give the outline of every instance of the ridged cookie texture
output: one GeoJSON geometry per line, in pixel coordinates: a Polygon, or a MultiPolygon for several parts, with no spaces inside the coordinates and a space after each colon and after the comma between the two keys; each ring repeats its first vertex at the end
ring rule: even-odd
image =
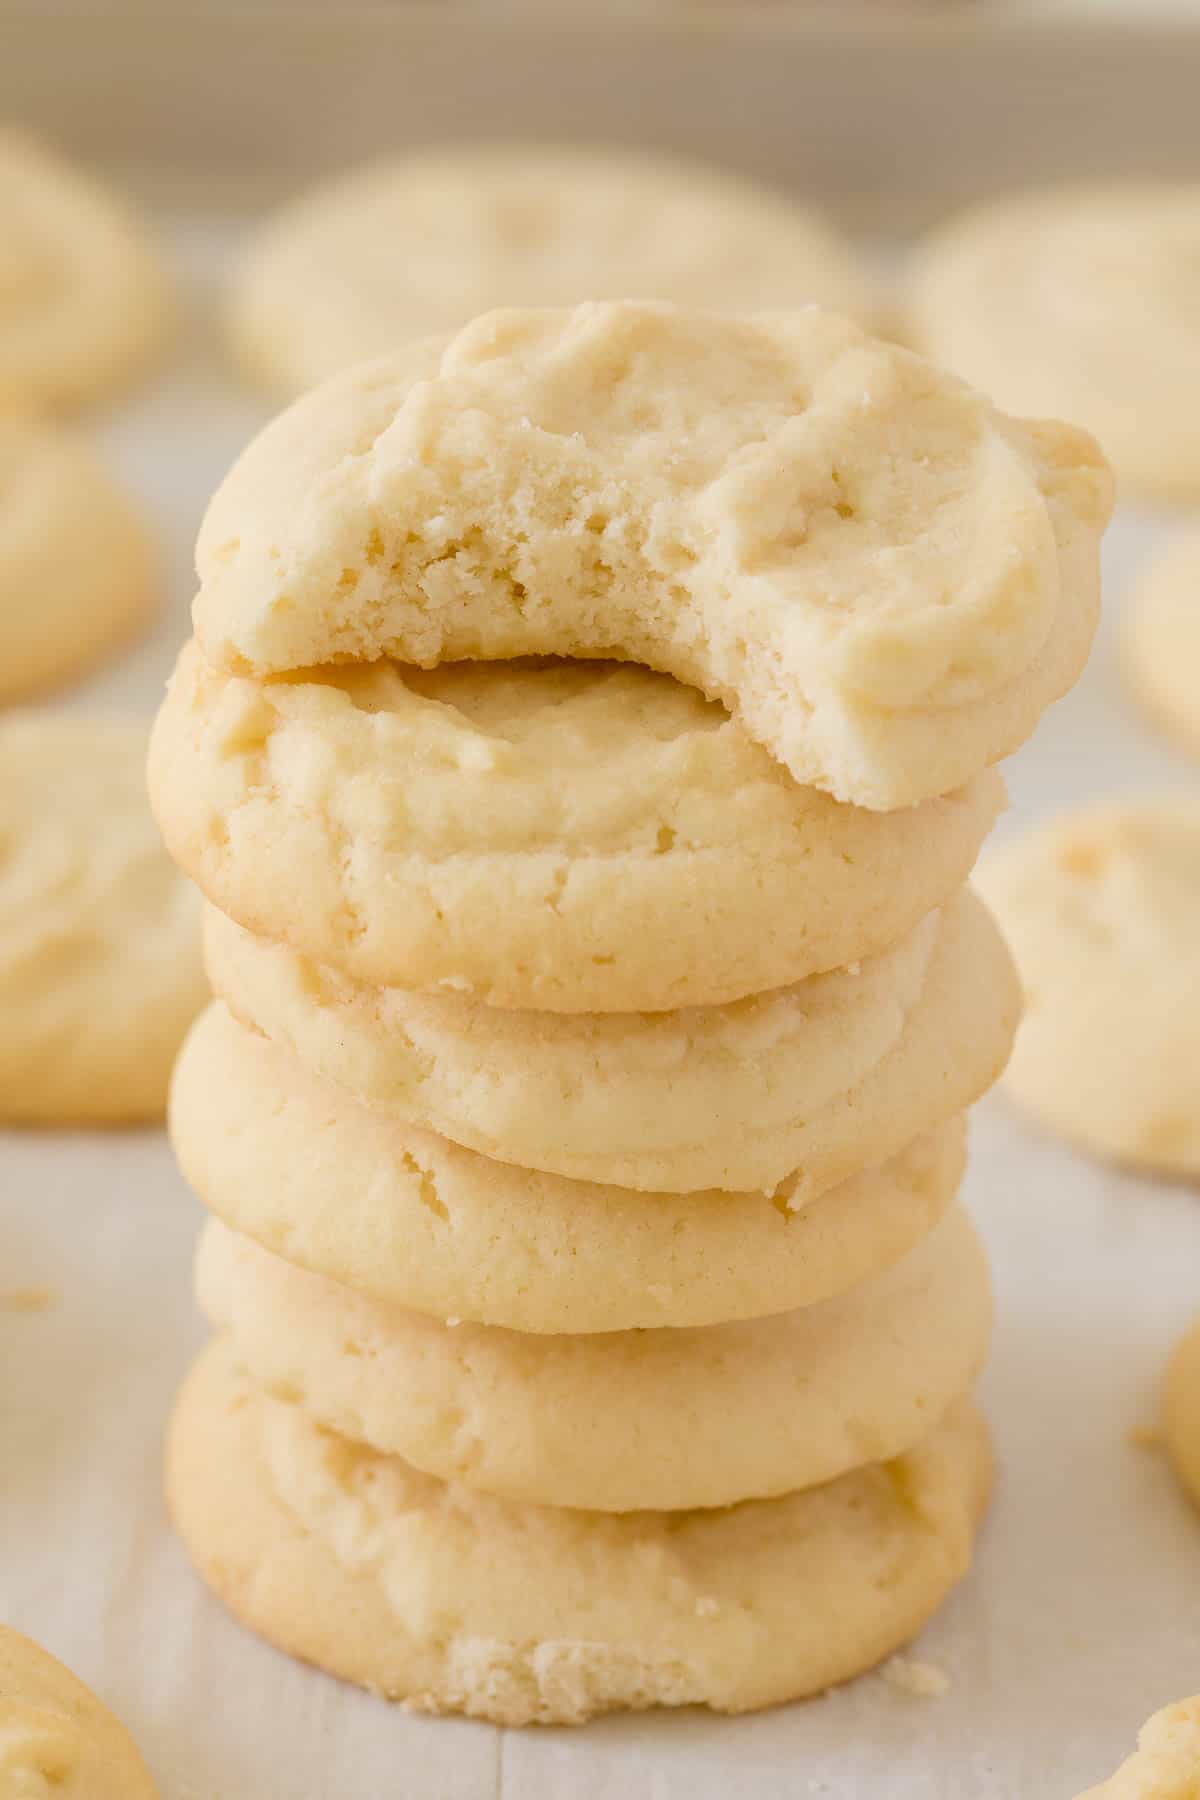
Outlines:
{"type": "Polygon", "coordinates": [[[1200,805],[1185,795],[1098,804],[1047,823],[1027,838],[997,851],[980,869],[979,882],[1014,950],[1025,993],[1025,1013],[1004,1083],[1014,1099],[1040,1121],[1096,1155],[1182,1177],[1200,1176],[1200,1103],[1195,1080],[1200,1048],[1200,805]]]}
{"type": "Polygon", "coordinates": [[[137,223],[114,194],[23,130],[0,129],[0,237],[4,244],[4,307],[0,325],[0,391],[6,399],[40,409],[73,407],[119,390],[161,347],[171,312],[165,273],[137,223]]]}
{"type": "Polygon", "coordinates": [[[211,1220],[197,1258],[197,1296],[214,1329],[228,1332],[238,1361],[261,1387],[293,1402],[318,1424],[448,1481],[510,1500],[615,1512],[713,1507],[823,1484],[851,1469],[909,1451],[974,1384],[988,1347],[991,1314],[986,1261],[968,1218],[958,1209],[893,1267],[842,1296],[765,1319],[690,1329],[542,1337],[404,1312],[300,1269],[211,1220]]]}
{"type": "Polygon", "coordinates": [[[1200,1790],[1200,1695],[1163,1708],[1152,1716],[1138,1734],[1138,1749],[1108,1780],[1080,1795],[1078,1800],[1195,1800],[1200,1790]]]}
{"type": "Polygon", "coordinates": [[[143,777],[146,732],[139,722],[18,711],[0,718],[0,1122],[30,1125],[125,1124],[162,1118],[172,1063],[188,1028],[209,997],[201,957],[200,908],[195,891],[164,853],[146,802],[143,777]]]}
{"type": "Polygon", "coordinates": [[[1019,993],[1010,955],[984,907],[966,891],[891,950],[866,963],[723,1007],[650,1014],[565,1015],[507,1011],[449,997],[363,989],[208,914],[207,965],[214,987],[234,1014],[295,1055],[307,1067],[388,1113],[501,1161],[574,1178],[654,1191],[774,1189],[785,1181],[798,1200],[883,1160],[968,1106],[993,1083],[1009,1056],[1019,1012],[1019,993]]]}
{"type": "Polygon", "coordinates": [[[159,573],[147,531],[132,504],[82,439],[65,427],[18,413],[0,414],[0,704],[22,698],[76,678],[131,637],[148,620],[158,595],[159,573]]]}
{"type": "Polygon", "coordinates": [[[171,1104],[171,1136],[184,1176],[212,1213],[280,1256],[394,1306],[535,1333],[609,1332],[645,1327],[709,1325],[789,1310],[841,1293],[897,1261],[934,1227],[954,1199],[963,1168],[964,1132],[959,1119],[913,1143],[890,1162],[794,1207],[786,1184],[774,1194],[647,1194],[544,1175],[488,1159],[365,1107],[335,1086],[310,1076],[291,1058],[215,1004],[194,1026],[176,1067],[171,1104]]]}
{"type": "Polygon", "coordinates": [[[230,329],[236,355],[252,378],[287,394],[307,389],[347,366],[385,354],[397,344],[455,327],[495,307],[636,296],[740,311],[817,302],[860,318],[872,312],[872,294],[848,247],[815,211],[716,168],[642,150],[503,142],[444,147],[351,169],[298,196],[264,224],[252,242],[230,298],[230,329]]]}
{"type": "Polygon", "coordinates": [[[54,1800],[155,1800],[156,1790],[143,1761],[127,1731],[82,1682],[40,1646],[5,1625],[0,1625],[0,1792],[9,1800],[35,1800],[52,1795],[54,1800]]]}
{"type": "Polygon", "coordinates": [[[642,661],[720,699],[795,778],[855,804],[886,811],[951,791],[1020,744],[1083,667],[1098,607],[1098,540],[1111,508],[1111,478],[1093,442],[1064,426],[1016,422],[923,360],[818,309],[737,319],[631,302],[488,314],[445,343],[428,343],[336,378],[277,419],[244,453],[211,503],[197,545],[196,633],[210,663],[253,676],[387,657],[420,665],[547,654],[642,661]]]}
{"type": "Polygon", "coordinates": [[[1151,561],[1142,574],[1127,602],[1123,634],[1124,668],[1131,687],[1158,723],[1194,754],[1200,755],[1200,532],[1192,528],[1170,541],[1151,561]]]}
{"type": "Polygon", "coordinates": [[[656,1010],[725,1003],[873,956],[897,941],[960,886],[1005,798],[999,775],[986,770],[960,791],[891,813],[868,813],[800,785],[721,708],[683,684],[635,665],[577,662],[457,663],[425,671],[385,661],[258,681],[211,668],[193,643],[183,651],[154,730],[149,772],[153,806],[172,854],[227,916],[369,986],[446,989],[504,1007],[573,1012],[656,1010]]]}
{"type": "Polygon", "coordinates": [[[220,1340],[204,1353],[182,1389],[169,1434],[166,1486],[175,1521],[199,1569],[234,1613],[277,1647],[421,1711],[460,1712],[502,1724],[577,1723],[610,1709],[699,1703],[736,1713],[816,1693],[875,1664],[912,1637],[966,1570],[991,1478],[984,1424],[970,1402],[962,1403],[911,1452],[801,1493],[711,1510],[618,1515],[506,1503],[430,1477],[320,1429],[296,1407],[266,1396],[239,1372],[229,1347],[220,1340]]]}
{"type": "Polygon", "coordinates": [[[1051,188],[1006,196],[950,221],[917,252],[910,292],[910,327],[927,350],[1008,409],[1065,418],[1094,432],[1125,488],[1194,500],[1200,483],[1200,182],[1136,181],[1051,188]]]}

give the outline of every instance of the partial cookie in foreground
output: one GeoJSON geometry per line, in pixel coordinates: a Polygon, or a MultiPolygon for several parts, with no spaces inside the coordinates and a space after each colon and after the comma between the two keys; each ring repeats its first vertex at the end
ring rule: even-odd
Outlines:
{"type": "Polygon", "coordinates": [[[241,1621],[287,1652],[421,1711],[465,1713],[501,1724],[578,1723],[612,1708],[699,1704],[737,1713],[820,1692],[878,1663],[913,1637],[966,1571],[991,1477],[987,1433],[973,1404],[963,1401],[913,1452],[805,1492],[713,1510],[623,1515],[512,1505],[434,1479],[317,1428],[294,1406],[267,1397],[236,1370],[229,1346],[220,1340],[200,1357],[181,1392],[169,1433],[166,1488],[176,1524],[201,1573],[241,1621]]]}
{"type": "Polygon", "coordinates": [[[127,497],[102,467],[94,452],[71,431],[17,412],[0,412],[0,704],[74,679],[127,640],[145,623],[157,598],[160,573],[146,527],[127,497]]]}
{"type": "Polygon", "coordinates": [[[1077,1800],[1196,1800],[1200,1792],[1200,1695],[1164,1708],[1151,1717],[1138,1734],[1138,1750],[1106,1781],[1079,1796],[1077,1800]]]}
{"type": "Polygon", "coordinates": [[[917,250],[910,287],[910,329],[928,352],[1014,412],[1064,418],[1093,432],[1116,468],[1123,488],[1190,499],[1200,495],[1200,182],[1140,181],[1044,189],[1003,197],[954,218],[917,250]]]}
{"type": "Polygon", "coordinates": [[[1200,1320],[1185,1335],[1174,1351],[1169,1365],[1163,1401],[1163,1433],[1170,1460],[1181,1483],[1194,1502],[1200,1507],[1200,1320]]]}
{"type": "Polygon", "coordinates": [[[1100,804],[1054,820],[985,859],[976,877],[1013,949],[1025,994],[1025,1013],[1003,1084],[1015,1100],[1045,1124],[1092,1153],[1163,1173],[1191,1177],[1200,1175],[1200,913],[1200,803],[1183,797],[1100,804]]]}
{"type": "Polygon", "coordinates": [[[259,228],[233,290],[229,320],[235,353],[252,378],[290,395],[411,339],[457,329],[477,314],[514,305],[569,305],[588,299],[638,297],[743,311],[821,304],[863,319],[873,310],[870,289],[849,248],[815,211],[724,171],[651,152],[606,147],[485,143],[436,149],[343,172],[294,200],[259,228]]]}
{"type": "Polygon", "coordinates": [[[0,402],[20,401],[40,407],[69,407],[100,398],[122,387],[161,349],[172,311],[164,269],[137,221],[113,191],[21,129],[0,128],[0,240],[3,244],[3,309],[0,315],[0,402]]]}
{"type": "Polygon", "coordinates": [[[1019,1015],[1019,990],[1009,951],[986,909],[968,889],[885,953],[860,964],[729,1005],[665,1013],[549,1014],[499,1009],[453,996],[359,987],[279,946],[250,937],[210,908],[206,921],[207,966],[214,988],[235,1015],[371,1106],[504,1162],[585,1180],[650,1191],[772,1190],[785,1181],[798,1201],[899,1152],[905,1144],[970,1106],[995,1081],[1010,1053],[1019,1015]]]}
{"type": "Polygon", "coordinates": [[[155,1800],[155,1786],[130,1735],[81,1681],[34,1642],[0,1624],[0,1795],[12,1800],[155,1800]]]}
{"type": "Polygon", "coordinates": [[[50,1125],[131,1123],[162,1118],[173,1057],[208,992],[202,968],[198,896],[164,854],[144,793],[145,728],[139,724],[45,713],[14,713],[0,720],[0,1119],[7,1123],[50,1125]]]}
{"type": "Polygon", "coordinates": [[[216,1216],[277,1254],[385,1302],[442,1318],[460,1317],[531,1333],[586,1333],[647,1327],[708,1325],[784,1311],[844,1292],[910,1251],[944,1214],[954,1197],[964,1166],[964,1131],[957,1118],[891,1160],[797,1206],[786,1183],[774,1194],[647,1194],[538,1174],[485,1158],[363,1106],[331,1084],[319,1080],[216,1004],[197,1021],[179,1058],[171,1098],[170,1134],[184,1177],[216,1216]]]}
{"type": "Polygon", "coordinates": [[[886,811],[951,791],[1018,746],[1083,668],[1097,618],[1099,538],[1112,506],[1111,477],[1094,442],[1068,426],[1015,420],[925,361],[816,308],[740,319],[633,302],[487,314],[448,342],[420,344],[334,379],[275,420],[242,455],[211,503],[197,543],[196,635],[210,664],[259,678],[329,662],[395,660],[422,665],[547,654],[640,661],[720,699],[793,776],[848,803],[886,811]]]}
{"type": "Polygon", "coordinates": [[[764,1319],[695,1329],[538,1336],[458,1321],[448,1323],[386,1305],[288,1263],[210,1219],[195,1266],[198,1298],[214,1329],[228,1331],[238,1363],[266,1390],[297,1403],[312,1421],[439,1477],[510,1500],[614,1512],[712,1507],[818,1485],[861,1465],[910,1451],[973,1386],[986,1354],[992,1315],[984,1253],[966,1215],[956,1208],[925,1240],[889,1269],[841,1297],[764,1319]]]}
{"type": "Polygon", "coordinates": [[[149,774],[153,804],[171,852],[223,911],[263,937],[276,938],[370,986],[450,989],[496,1006],[570,1012],[640,1010],[716,1004],[780,987],[885,950],[961,886],[1004,799],[1000,776],[987,770],[957,792],[900,812],[873,814],[799,785],[721,708],[687,686],[637,666],[578,662],[456,663],[425,672],[387,662],[257,682],[210,669],[194,644],[184,648],[154,728],[149,774]]]}
{"type": "Polygon", "coordinates": [[[1192,530],[1179,535],[1154,556],[1129,596],[1123,630],[1124,666],[1130,682],[1138,697],[1161,725],[1195,754],[1200,754],[1200,531],[1192,530]]]}

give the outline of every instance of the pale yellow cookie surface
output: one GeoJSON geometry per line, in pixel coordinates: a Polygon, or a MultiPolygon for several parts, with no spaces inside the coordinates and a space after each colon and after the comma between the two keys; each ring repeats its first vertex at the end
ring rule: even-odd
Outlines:
{"type": "Polygon", "coordinates": [[[351,170],[298,197],[264,225],[253,242],[232,295],[231,328],[236,354],[252,377],[288,394],[298,392],[357,362],[383,355],[405,340],[459,328],[476,314],[506,305],[555,305],[629,296],[740,310],[816,302],[863,318],[872,309],[869,289],[848,248],[819,216],[794,201],[720,171],[663,156],[617,149],[499,143],[440,149],[351,170]]]}
{"type": "Polygon", "coordinates": [[[130,1735],[81,1681],[34,1642],[0,1624],[0,1793],[4,1800],[154,1800],[156,1789],[130,1735]]]}
{"type": "Polygon", "coordinates": [[[1139,181],[1016,193],[954,219],[919,250],[910,292],[911,326],[929,352],[1013,412],[1064,418],[1094,432],[1125,488],[1191,499],[1200,489],[1200,182],[1139,181]]]}
{"type": "Polygon", "coordinates": [[[1200,1100],[1195,1081],[1200,1045],[1200,805],[1183,796],[1154,802],[1104,803],[1058,818],[985,860],[977,879],[1014,951],[1025,994],[1025,1013],[1004,1082],[1012,1097],[1044,1123],[1093,1153],[1172,1174],[1200,1176],[1200,1100]]]}
{"type": "Polygon", "coordinates": [[[218,1003],[197,1022],[180,1056],[172,1091],[171,1136],[186,1180],[221,1220],[289,1260],[393,1304],[442,1318],[459,1317],[527,1332],[568,1333],[714,1324],[789,1310],[844,1291],[897,1260],[929,1231],[953,1199],[963,1167],[963,1132],[957,1119],[877,1169],[791,1209],[787,1184],[774,1194],[647,1194],[534,1173],[493,1161],[365,1107],[334,1085],[319,1081],[261,1036],[241,1026],[218,1003]]]}
{"type": "Polygon", "coordinates": [[[58,408],[93,400],[123,386],[160,347],[168,325],[170,308],[164,272],[136,222],[114,193],[22,130],[0,128],[0,399],[58,408]]]}
{"type": "Polygon", "coordinates": [[[1152,1716],[1138,1735],[1138,1750],[1108,1780],[1079,1796],[1079,1800],[1200,1800],[1200,1696],[1164,1708],[1152,1716]]]}
{"type": "Polygon", "coordinates": [[[966,1571],[991,1475],[986,1431],[972,1403],[964,1402],[911,1453],[803,1493],[711,1510],[620,1515],[512,1505],[437,1480],[315,1427],[297,1408],[267,1397],[236,1371],[228,1346],[219,1342],[203,1355],[184,1385],[169,1432],[167,1490],[175,1522],[200,1572],[242,1622],[294,1656],[423,1711],[461,1712],[503,1724],[578,1723],[609,1709],[698,1704],[736,1713],[815,1693],[870,1668],[913,1636],[966,1571]]]}
{"type": "Polygon", "coordinates": [[[1165,729],[1195,754],[1200,754],[1200,530],[1182,533],[1151,560],[1128,600],[1123,637],[1126,676],[1141,701],[1165,729]]]}
{"type": "Polygon", "coordinates": [[[116,1124],[158,1119],[164,1111],[171,1063],[189,1025],[205,1001],[198,897],[164,852],[143,791],[146,730],[137,723],[18,712],[0,720],[0,1120],[28,1124],[116,1124]]]}
{"type": "Polygon", "coordinates": [[[226,914],[370,985],[458,990],[499,1006],[573,1012],[672,1008],[718,1003],[775,988],[870,955],[895,942],[960,885],[1004,799],[999,776],[988,770],[959,792],[897,813],[870,814],[798,784],[722,710],[685,685],[631,664],[451,664],[426,673],[389,663],[260,683],[212,671],[192,645],[183,653],[155,727],[149,777],[156,812],[172,853],[226,914]]]}
{"type": "Polygon", "coordinates": [[[909,1451],[973,1385],[986,1353],[991,1313],[986,1259],[966,1215],[956,1210],[898,1264],[844,1296],[766,1319],[694,1329],[541,1337],[404,1312],[307,1273],[210,1220],[197,1257],[197,1292],[214,1328],[228,1331],[239,1363],[268,1391],[295,1401],[314,1421],[430,1473],[506,1499],[611,1512],[717,1506],[818,1485],[851,1469],[909,1451]]]}
{"type": "Polygon", "coordinates": [[[250,937],[210,909],[206,921],[207,965],[214,987],[234,1014],[295,1054],[305,1066],[390,1114],[500,1160],[580,1179],[656,1191],[772,1189],[784,1181],[801,1198],[886,1158],[976,1100],[999,1075],[1011,1048],[1020,1006],[1015,970],[1003,940],[981,903],[966,891],[894,948],[867,962],[727,1006],[650,1014],[565,1015],[507,1011],[456,998],[361,988],[281,948],[250,937]]]}
{"type": "Polygon", "coordinates": [[[108,475],[90,448],[70,431],[19,413],[0,413],[0,704],[75,678],[130,637],[145,622],[157,597],[158,570],[146,529],[127,497],[108,475]]]}
{"type": "Polygon", "coordinates": [[[1043,710],[1076,680],[1092,637],[1098,600],[1097,543],[1111,506],[1111,478],[1093,442],[1067,427],[1017,422],[923,360],[816,308],[742,319],[631,302],[485,315],[448,342],[417,345],[336,378],[278,418],[244,453],[212,501],[197,543],[196,633],[210,663],[254,675],[386,657],[420,665],[541,654],[629,659],[660,669],[722,701],[796,778],[852,803],[886,811],[953,790],[1025,740],[1043,710]]]}
{"type": "Polygon", "coordinates": [[[1169,1365],[1163,1404],[1163,1428],[1168,1454],[1180,1481],[1191,1498],[1200,1506],[1200,1321],[1187,1332],[1176,1349],[1169,1365]]]}

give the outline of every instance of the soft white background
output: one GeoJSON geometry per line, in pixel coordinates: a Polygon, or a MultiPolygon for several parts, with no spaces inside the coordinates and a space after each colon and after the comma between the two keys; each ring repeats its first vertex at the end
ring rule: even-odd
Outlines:
{"type": "MultiPolygon", "coordinates": [[[[1068,1800],[1125,1755],[1145,1714],[1200,1687],[1200,1522],[1179,1498],[1160,1453],[1131,1445],[1129,1431],[1152,1418],[1166,1350],[1200,1304],[1200,1193],[1145,1183],[1096,1168],[1029,1129],[995,1098],[977,1110],[967,1196],[994,1255],[1000,1321],[985,1393],[1001,1456],[1001,1481],[972,1576],[913,1652],[948,1672],[953,1688],[940,1700],[914,1700],[873,1676],[819,1701],[736,1722],[694,1714],[611,1719],[583,1730],[506,1733],[464,1722],[416,1720],[288,1662],[233,1625],[196,1582],[169,1530],[159,1490],[160,1439],[173,1388],[202,1335],[190,1302],[189,1261],[200,1216],[159,1133],[0,1137],[0,1291],[47,1284],[57,1300],[45,1315],[0,1311],[0,1616],[40,1639],[103,1694],[139,1738],[168,1800],[730,1800],[826,1795],[841,1800],[1068,1800]]],[[[228,234],[193,223],[177,237],[194,313],[184,356],[101,434],[161,530],[170,565],[171,611],[154,638],[69,703],[152,708],[186,623],[192,541],[204,499],[263,412],[225,370],[210,307],[228,234]]],[[[1082,687],[1046,719],[1036,740],[1010,766],[1014,808],[1001,829],[1094,792],[1200,780],[1133,712],[1118,680],[1111,635],[1133,570],[1163,523],[1125,518],[1110,536],[1106,627],[1082,687]]]]}

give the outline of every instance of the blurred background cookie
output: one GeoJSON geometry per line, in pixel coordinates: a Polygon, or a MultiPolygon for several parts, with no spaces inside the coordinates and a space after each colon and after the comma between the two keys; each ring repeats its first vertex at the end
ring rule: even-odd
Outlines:
{"type": "Polygon", "coordinates": [[[21,412],[0,412],[0,703],[69,681],[114,651],[146,622],[158,597],[160,571],[148,532],[136,509],[85,443],[68,430],[21,412]]]}
{"type": "Polygon", "coordinates": [[[1191,1800],[1200,1790],[1200,1695],[1161,1709],[1148,1720],[1138,1735],[1138,1750],[1106,1781],[1079,1796],[1079,1800],[1191,1800]]]}
{"type": "Polygon", "coordinates": [[[1006,408],[1024,416],[1065,418],[1094,432],[1126,490],[1186,498],[1200,498],[1200,182],[1129,181],[1024,192],[981,205],[950,221],[918,248],[910,285],[910,329],[922,346],[1006,408]]]}
{"type": "Polygon", "coordinates": [[[1123,643],[1125,672],[1137,696],[1162,727],[1195,754],[1200,755],[1200,529],[1192,528],[1169,541],[1148,563],[1130,597],[1125,618],[1123,643]]]}
{"type": "Polygon", "coordinates": [[[1200,1320],[1196,1321],[1176,1347],[1169,1365],[1163,1403],[1163,1431],[1167,1450],[1178,1479],[1191,1499],[1200,1507],[1200,1320]]]}
{"type": "Polygon", "coordinates": [[[54,408],[72,407],[121,391],[160,349],[167,332],[171,310],[164,267],[131,213],[103,181],[89,175],[23,130],[0,128],[0,401],[16,400],[54,408]]]}
{"type": "Polygon", "coordinates": [[[37,1644],[0,1624],[0,1793],[8,1800],[41,1800],[42,1795],[57,1800],[155,1800],[155,1786],[130,1735],[85,1685],[37,1644]]]}
{"type": "Polygon", "coordinates": [[[560,306],[586,299],[654,298],[716,309],[761,310],[815,302],[865,318],[873,311],[871,289],[848,244],[812,208],[724,171],[643,150],[493,143],[432,150],[348,171],[299,196],[259,230],[230,297],[230,329],[236,356],[253,379],[285,394],[302,390],[351,364],[380,356],[411,339],[455,330],[479,313],[506,306],[560,306]]]}
{"type": "Polygon", "coordinates": [[[1025,995],[1025,1015],[1002,1084],[1017,1102],[1050,1128],[1097,1155],[1173,1175],[1200,1177],[1200,803],[1184,799],[1100,804],[1046,824],[1029,836],[985,858],[975,877],[1014,950],[1025,995]]]}
{"type": "Polygon", "coordinates": [[[134,723],[19,712],[0,720],[0,1122],[45,1125],[122,1124],[161,1118],[171,1064],[187,1027],[205,1001],[196,893],[165,856],[144,793],[145,730],[134,723]]]}

